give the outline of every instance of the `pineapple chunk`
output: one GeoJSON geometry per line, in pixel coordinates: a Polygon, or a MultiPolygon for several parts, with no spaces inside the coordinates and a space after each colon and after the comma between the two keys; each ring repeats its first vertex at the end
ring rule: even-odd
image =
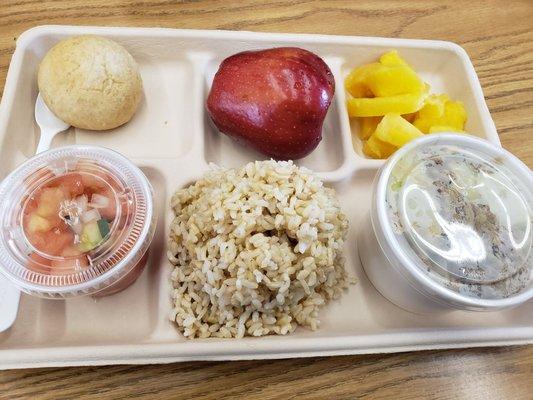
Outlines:
{"type": "Polygon", "coordinates": [[[424,91],[424,83],[410,67],[399,65],[391,66],[381,65],[380,67],[373,70],[366,79],[365,83],[374,95],[376,97],[384,97],[410,93],[418,93],[424,91]]]}
{"type": "Polygon", "coordinates": [[[413,123],[418,129],[425,133],[429,133],[430,127],[437,122],[441,120],[444,114],[445,103],[449,100],[446,94],[442,95],[431,95],[426,98],[424,105],[418,112],[418,114],[413,123]]]}
{"type": "Polygon", "coordinates": [[[354,69],[348,75],[345,80],[345,88],[354,98],[372,97],[372,93],[369,89],[366,83],[367,78],[375,69],[380,67],[380,63],[370,63],[354,69]]]}
{"type": "Polygon", "coordinates": [[[448,101],[445,106],[444,115],[444,120],[447,125],[454,127],[456,131],[460,131],[464,130],[465,123],[467,118],[466,111],[462,102],[456,101],[448,101]]]}
{"type": "Polygon", "coordinates": [[[352,82],[349,88],[347,88],[348,93],[355,98],[366,98],[373,97],[373,94],[364,82],[352,82]]]}
{"type": "Polygon", "coordinates": [[[431,95],[427,97],[424,106],[420,109],[418,113],[419,117],[424,118],[440,118],[444,115],[444,111],[446,102],[450,100],[446,94],[442,94],[438,95],[431,95]]]}
{"type": "Polygon", "coordinates": [[[380,57],[379,62],[384,65],[395,66],[400,65],[404,66],[408,66],[408,65],[400,56],[396,50],[393,50],[386,53],[385,53],[380,57]]]}
{"type": "Polygon", "coordinates": [[[419,110],[422,106],[427,95],[426,91],[418,93],[412,93],[386,97],[366,98],[352,98],[347,101],[348,112],[350,117],[361,117],[382,116],[389,113],[400,114],[405,114],[412,113],[419,110]]]}
{"type": "Polygon", "coordinates": [[[381,122],[379,123],[373,136],[382,141],[396,147],[401,147],[406,143],[424,135],[423,133],[419,131],[416,127],[397,114],[388,114],[383,117],[381,122]]]}
{"type": "Polygon", "coordinates": [[[35,213],[30,216],[28,224],[28,231],[31,233],[41,232],[45,232],[51,229],[52,227],[51,223],[46,219],[35,213]]]}
{"type": "Polygon", "coordinates": [[[397,150],[396,147],[382,141],[377,138],[374,133],[364,144],[363,149],[364,154],[371,158],[379,159],[383,159],[387,158],[397,150]]]}
{"type": "Polygon", "coordinates": [[[369,138],[374,132],[377,126],[381,120],[381,117],[364,117],[360,119],[359,139],[365,140],[369,138]]]}
{"type": "Polygon", "coordinates": [[[396,52],[389,52],[382,56],[379,63],[372,63],[364,65],[353,70],[347,77],[345,81],[346,90],[355,98],[392,96],[402,94],[419,92],[424,89],[424,84],[413,69],[406,64],[399,56],[396,52]]]}
{"type": "Polygon", "coordinates": [[[443,94],[444,95],[435,95],[429,96],[424,105],[420,110],[417,117],[412,123],[420,130],[425,133],[430,133],[433,126],[445,126],[451,128],[452,131],[463,131],[466,120],[466,112],[462,103],[451,101],[447,95],[443,94]]]}
{"type": "Polygon", "coordinates": [[[381,158],[379,152],[369,141],[365,141],[363,147],[363,152],[367,157],[375,159],[379,159],[381,158]]]}

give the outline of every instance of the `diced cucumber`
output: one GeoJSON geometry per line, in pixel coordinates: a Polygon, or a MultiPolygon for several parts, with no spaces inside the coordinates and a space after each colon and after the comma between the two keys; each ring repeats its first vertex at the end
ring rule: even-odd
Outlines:
{"type": "Polygon", "coordinates": [[[103,219],[98,220],[98,225],[100,233],[102,238],[104,238],[109,234],[110,228],[109,224],[107,220],[102,218],[103,219]]]}
{"type": "Polygon", "coordinates": [[[89,251],[93,249],[99,245],[105,237],[109,234],[110,228],[108,221],[104,219],[101,219],[97,221],[91,221],[84,225],[80,238],[80,242],[79,246],[80,250],[85,251],[89,251]]]}
{"type": "Polygon", "coordinates": [[[94,220],[84,225],[80,238],[80,249],[83,251],[87,251],[91,250],[97,246],[101,242],[103,238],[100,231],[97,221],[94,220]]]}
{"type": "Polygon", "coordinates": [[[83,252],[87,252],[91,250],[95,247],[97,247],[89,243],[80,242],[77,246],[79,250],[79,251],[83,252]]]}

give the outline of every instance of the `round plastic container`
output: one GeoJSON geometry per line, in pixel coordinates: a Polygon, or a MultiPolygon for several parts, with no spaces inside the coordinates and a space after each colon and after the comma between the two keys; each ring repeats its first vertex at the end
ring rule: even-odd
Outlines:
{"type": "Polygon", "coordinates": [[[510,153],[483,140],[466,135],[448,134],[432,134],[416,140],[399,149],[378,172],[373,185],[373,198],[371,211],[358,231],[358,245],[361,262],[369,279],[381,294],[395,304],[407,310],[419,313],[458,310],[491,311],[514,307],[533,298],[533,261],[532,240],[533,176],[530,169],[510,153]]]}
{"type": "Polygon", "coordinates": [[[36,296],[50,298],[62,298],[86,295],[106,296],[124,289],[135,281],[146,265],[146,257],[155,229],[152,188],[144,174],[125,157],[114,151],[96,146],[75,145],[55,149],[39,154],[25,162],[9,175],[0,185],[0,272],[23,291],[36,296]]]}

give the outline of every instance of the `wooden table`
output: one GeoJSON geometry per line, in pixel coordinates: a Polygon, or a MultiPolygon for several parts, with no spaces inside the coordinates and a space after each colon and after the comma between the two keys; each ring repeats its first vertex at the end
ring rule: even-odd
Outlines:
{"type": "MultiPolygon", "coordinates": [[[[155,26],[183,28],[244,30],[439,39],[454,41],[463,46],[471,57],[482,84],[487,102],[505,147],[533,167],[533,1],[496,0],[479,2],[451,1],[289,1],[285,0],[247,1],[95,0],[1,0],[0,5],[0,88],[4,85],[5,77],[18,34],[31,27],[43,24],[109,25],[120,26],[155,26]]],[[[398,354],[264,361],[177,364],[153,366],[122,366],[29,370],[0,372],[0,399],[39,398],[60,399],[115,399],[124,397],[155,398],[226,398],[245,397],[249,399],[274,397],[323,399],[327,398],[462,399],[524,399],[533,397],[533,346],[521,347],[435,351],[398,354]]]]}

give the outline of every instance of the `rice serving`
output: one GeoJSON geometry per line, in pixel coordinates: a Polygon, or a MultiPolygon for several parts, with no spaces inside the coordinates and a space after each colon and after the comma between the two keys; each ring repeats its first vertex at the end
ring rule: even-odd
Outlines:
{"type": "Polygon", "coordinates": [[[334,190],[323,186],[322,182],[307,169],[297,167],[291,161],[254,161],[239,169],[213,169],[194,184],[175,193],[170,203],[176,218],[171,222],[168,258],[175,267],[171,275],[173,308],[171,317],[185,337],[192,338],[221,337],[226,338],[291,333],[300,325],[317,330],[319,310],[328,300],[338,298],[348,283],[342,251],[348,227],[348,221],[340,209],[334,190]]]}

